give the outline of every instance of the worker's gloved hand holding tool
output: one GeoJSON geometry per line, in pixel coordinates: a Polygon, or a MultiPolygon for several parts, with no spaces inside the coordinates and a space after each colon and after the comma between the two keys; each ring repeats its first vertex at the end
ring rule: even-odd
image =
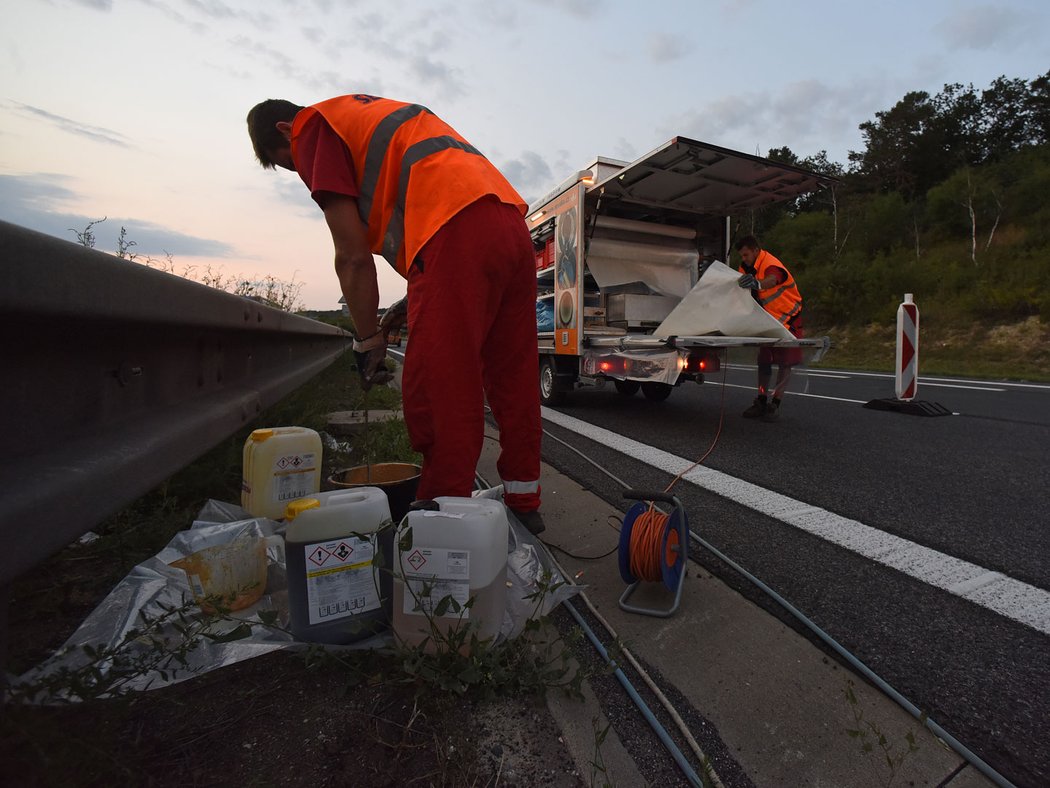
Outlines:
{"type": "Polygon", "coordinates": [[[384,363],[387,351],[386,337],[380,329],[375,334],[362,340],[355,339],[352,346],[361,380],[362,388],[367,392],[373,385],[379,385],[389,382],[393,377],[392,373],[386,369],[384,363]]]}
{"type": "Polygon", "coordinates": [[[408,307],[407,295],[386,309],[379,323],[379,330],[385,340],[389,343],[391,334],[401,329],[407,321],[408,307]]]}
{"type": "Polygon", "coordinates": [[[739,287],[747,289],[756,290],[760,289],[759,281],[751,274],[743,274],[738,280],[739,287]]]}
{"type": "Polygon", "coordinates": [[[393,374],[385,368],[386,349],[392,333],[401,329],[407,321],[408,304],[407,296],[388,307],[380,320],[376,333],[363,339],[354,338],[353,349],[364,390],[368,391],[372,386],[385,384],[393,379],[393,374]]]}

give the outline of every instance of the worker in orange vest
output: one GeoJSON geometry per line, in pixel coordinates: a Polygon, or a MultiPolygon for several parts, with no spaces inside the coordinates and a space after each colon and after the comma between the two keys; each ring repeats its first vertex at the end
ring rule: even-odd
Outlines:
{"type": "MultiPolygon", "coordinates": [[[[748,235],[738,241],[735,246],[741,259],[739,286],[751,290],[754,299],[797,338],[804,337],[802,321],[802,299],[794,279],[784,264],[770,253],[762,249],[754,236],[748,235]]],[[[790,378],[792,367],[802,362],[801,348],[776,348],[760,347],[758,355],[758,394],[753,403],[742,415],[746,418],[760,418],[765,421],[774,421],[778,417],[782,397],[790,378]],[[768,397],[773,362],[778,365],[778,374],[772,398],[768,397]]]]}
{"type": "Polygon", "coordinates": [[[407,281],[407,321],[410,334],[403,375],[404,417],[413,448],[424,455],[418,497],[470,496],[482,443],[485,397],[500,428],[501,451],[497,467],[504,484],[504,501],[531,531],[541,531],[539,478],[541,434],[535,318],[535,257],[524,217],[527,206],[503,175],[461,135],[423,106],[362,94],[339,96],[307,107],[274,98],[256,105],[248,114],[248,128],[257,159],[264,168],[281,167],[298,173],[323,212],[334,242],[336,274],[355,326],[354,348],[364,387],[386,380],[386,335],[396,328],[398,309],[381,326],[377,319],[379,292],[374,254],[381,256],[407,281]]]}

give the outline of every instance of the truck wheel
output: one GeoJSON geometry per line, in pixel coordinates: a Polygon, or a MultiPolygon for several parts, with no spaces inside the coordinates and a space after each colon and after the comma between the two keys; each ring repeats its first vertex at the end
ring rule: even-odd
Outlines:
{"type": "Polygon", "coordinates": [[[641,390],[646,399],[657,402],[666,400],[674,387],[668,384],[652,382],[641,383],[641,390]]]}
{"type": "Polygon", "coordinates": [[[558,383],[555,366],[553,359],[545,358],[540,361],[539,374],[539,385],[541,404],[546,405],[557,405],[565,400],[565,392],[558,383]]]}
{"type": "Polygon", "coordinates": [[[632,396],[636,394],[641,386],[640,381],[630,380],[622,380],[614,379],[614,384],[617,391],[624,396],[632,396]]]}

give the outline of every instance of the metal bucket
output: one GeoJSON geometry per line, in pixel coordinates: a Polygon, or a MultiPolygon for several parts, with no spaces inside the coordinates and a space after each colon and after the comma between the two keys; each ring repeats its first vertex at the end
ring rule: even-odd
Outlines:
{"type": "Polygon", "coordinates": [[[384,491],[387,496],[392,519],[396,523],[400,521],[408,511],[411,503],[416,500],[421,471],[420,466],[408,463],[378,463],[370,465],[361,466],[335,471],[328,479],[328,484],[335,488],[376,487],[384,491]]]}

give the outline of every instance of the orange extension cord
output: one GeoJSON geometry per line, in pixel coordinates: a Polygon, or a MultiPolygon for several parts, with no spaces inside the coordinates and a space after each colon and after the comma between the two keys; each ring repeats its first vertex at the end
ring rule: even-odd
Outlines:
{"type": "MultiPolygon", "coordinates": [[[[631,531],[628,557],[631,574],[638,579],[653,582],[662,581],[663,575],[661,561],[665,561],[667,566],[673,566],[677,556],[676,548],[679,540],[677,530],[668,536],[667,550],[661,556],[661,540],[666,529],[669,515],[656,510],[654,503],[650,502],[649,509],[635,519],[631,531]]],[[[669,493],[678,482],[689,472],[703,463],[713,451],[719,439],[724,421],[725,407],[725,383],[728,366],[728,351],[723,356],[723,376],[719,423],[716,433],[708,450],[695,462],[676,476],[663,492],[669,493]]]]}

